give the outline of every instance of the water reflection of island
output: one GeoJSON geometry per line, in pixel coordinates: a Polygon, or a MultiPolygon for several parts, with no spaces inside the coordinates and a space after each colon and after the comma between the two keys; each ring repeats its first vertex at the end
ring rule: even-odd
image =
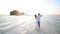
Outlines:
{"type": "Polygon", "coordinates": [[[24,12],[19,12],[18,10],[14,10],[10,12],[10,15],[24,15],[24,12]]]}

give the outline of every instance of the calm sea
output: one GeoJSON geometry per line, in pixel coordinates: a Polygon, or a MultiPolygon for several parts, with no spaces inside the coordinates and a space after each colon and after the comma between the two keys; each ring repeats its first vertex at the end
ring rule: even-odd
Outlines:
{"type": "MultiPolygon", "coordinates": [[[[29,27],[30,25],[26,25],[27,23],[34,24],[33,22],[34,22],[35,19],[34,18],[33,16],[7,16],[7,15],[0,15],[0,34],[21,34],[20,32],[16,32],[19,31],[19,29],[15,30],[16,28],[20,27],[21,25],[25,24],[24,27],[28,26],[29,27]],[[25,24],[26,23],[26,24],[25,24]],[[26,26],[25,25],[26,25],[26,26]],[[14,31],[13,31],[14,30],[14,31]],[[8,32],[8,33],[7,33],[8,32]]],[[[46,28],[45,30],[46,30],[46,32],[48,32],[48,34],[60,34],[60,15],[46,15],[46,16],[43,16],[41,17],[41,28],[44,28],[45,27],[46,28]],[[46,23],[47,25],[44,25],[44,27],[42,25],[43,23],[46,23]]],[[[22,28],[23,31],[27,31],[25,29],[22,28]]],[[[31,28],[35,26],[30,27],[31,28]]],[[[21,29],[20,29],[21,30],[21,29]]]]}

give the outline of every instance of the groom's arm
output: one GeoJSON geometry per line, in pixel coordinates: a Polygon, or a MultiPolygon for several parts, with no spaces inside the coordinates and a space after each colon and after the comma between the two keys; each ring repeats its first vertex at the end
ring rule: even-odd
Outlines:
{"type": "Polygon", "coordinates": [[[42,15],[39,16],[42,17],[42,15]]]}

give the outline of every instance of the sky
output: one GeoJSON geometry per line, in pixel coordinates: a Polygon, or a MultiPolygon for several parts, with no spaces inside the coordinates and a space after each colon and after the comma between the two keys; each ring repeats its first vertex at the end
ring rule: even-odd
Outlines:
{"type": "Polygon", "coordinates": [[[60,0],[0,0],[0,14],[3,15],[9,15],[10,11],[17,10],[22,11],[27,15],[35,15],[33,14],[41,13],[43,15],[55,14],[54,15],[60,14],[60,0]]]}

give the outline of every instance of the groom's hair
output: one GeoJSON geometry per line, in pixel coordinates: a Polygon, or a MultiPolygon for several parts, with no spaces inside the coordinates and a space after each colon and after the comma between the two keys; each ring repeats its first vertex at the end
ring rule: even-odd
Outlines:
{"type": "Polygon", "coordinates": [[[37,14],[40,15],[40,13],[37,14]]]}

